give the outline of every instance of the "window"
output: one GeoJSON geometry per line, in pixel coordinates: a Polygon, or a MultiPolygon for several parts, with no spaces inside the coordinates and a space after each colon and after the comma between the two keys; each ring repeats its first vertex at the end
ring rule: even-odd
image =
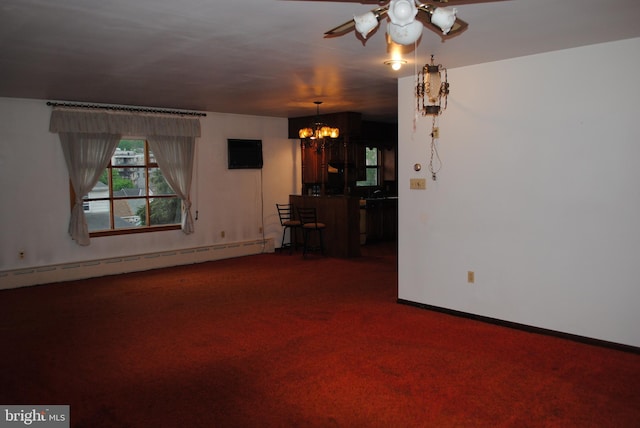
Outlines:
{"type": "Polygon", "coordinates": [[[357,181],[357,186],[377,186],[379,183],[379,174],[380,170],[379,161],[379,150],[376,148],[368,148],[367,146],[365,153],[366,180],[361,181],[357,181]]]}
{"type": "Polygon", "coordinates": [[[173,229],[179,229],[181,225],[181,201],[166,181],[147,142],[142,139],[121,139],[109,164],[92,190],[82,201],[90,236],[99,236],[126,233],[132,233],[173,229]]]}

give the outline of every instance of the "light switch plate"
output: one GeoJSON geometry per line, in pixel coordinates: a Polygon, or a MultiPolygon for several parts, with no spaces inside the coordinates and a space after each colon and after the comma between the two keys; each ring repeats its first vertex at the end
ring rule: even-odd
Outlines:
{"type": "Polygon", "coordinates": [[[410,181],[410,189],[425,190],[426,188],[426,179],[424,178],[411,178],[410,181]]]}

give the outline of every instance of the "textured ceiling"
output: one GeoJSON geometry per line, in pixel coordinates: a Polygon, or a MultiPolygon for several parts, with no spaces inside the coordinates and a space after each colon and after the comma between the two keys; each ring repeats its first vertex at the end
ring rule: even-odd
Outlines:
{"type": "MultiPolygon", "coordinates": [[[[458,6],[459,17],[469,23],[469,30],[444,42],[433,32],[425,30],[416,50],[411,45],[402,55],[409,63],[398,73],[382,63],[390,57],[383,25],[364,42],[354,31],[337,38],[323,38],[324,32],[378,5],[374,2],[267,0],[222,1],[215,0],[3,0],[0,4],[0,96],[133,105],[281,117],[307,116],[315,112],[314,100],[323,100],[321,112],[355,111],[372,120],[395,121],[397,107],[397,77],[411,74],[434,54],[437,62],[452,68],[550,51],[640,36],[640,2],[636,0],[514,0],[458,6]]],[[[594,57],[594,68],[605,67],[594,57]]]]}

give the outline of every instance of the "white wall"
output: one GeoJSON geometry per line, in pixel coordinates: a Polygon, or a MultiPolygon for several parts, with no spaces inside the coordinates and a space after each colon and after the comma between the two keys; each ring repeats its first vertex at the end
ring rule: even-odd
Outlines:
{"type": "Polygon", "coordinates": [[[296,166],[299,155],[297,141],[287,139],[287,119],[210,113],[201,118],[202,137],[197,140],[196,176],[192,188],[193,211],[199,210],[194,234],[186,235],[179,231],[173,231],[93,238],[89,247],[77,246],[67,233],[70,210],[68,175],[57,135],[48,131],[51,110],[44,100],[0,98],[0,253],[0,289],[8,287],[8,277],[1,274],[8,271],[133,255],[200,247],[229,243],[239,243],[263,239],[260,228],[264,226],[264,238],[280,244],[281,230],[275,207],[275,202],[287,202],[289,194],[299,192],[299,173],[296,166]],[[226,138],[262,139],[263,143],[264,168],[260,170],[227,170],[226,138]],[[26,257],[19,259],[19,251],[24,251],[26,257]]]}
{"type": "Polygon", "coordinates": [[[640,85],[636,76],[640,65],[640,38],[622,41],[449,70],[451,89],[448,108],[440,118],[440,154],[444,165],[435,183],[428,174],[430,118],[420,118],[414,134],[412,121],[414,116],[413,76],[399,80],[399,298],[450,309],[633,346],[640,346],[640,282],[637,269],[640,264],[640,142],[640,85]],[[410,177],[427,177],[427,191],[409,190],[410,177]],[[467,271],[475,271],[475,284],[467,284],[467,271]],[[412,170],[416,161],[424,166],[419,174],[412,170]]]}

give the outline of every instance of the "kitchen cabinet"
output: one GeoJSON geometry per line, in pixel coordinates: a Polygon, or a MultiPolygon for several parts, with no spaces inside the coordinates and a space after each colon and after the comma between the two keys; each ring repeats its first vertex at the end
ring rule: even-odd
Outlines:
{"type": "Polygon", "coordinates": [[[366,200],[366,242],[370,243],[382,241],[389,241],[397,239],[398,223],[398,198],[390,197],[392,198],[372,198],[366,200]]]}

